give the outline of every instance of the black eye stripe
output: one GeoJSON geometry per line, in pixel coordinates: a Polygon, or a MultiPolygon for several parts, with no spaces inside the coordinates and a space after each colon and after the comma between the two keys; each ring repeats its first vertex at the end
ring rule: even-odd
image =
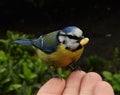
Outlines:
{"type": "Polygon", "coordinates": [[[70,35],[67,35],[67,37],[69,37],[71,39],[80,39],[78,37],[70,35]]]}
{"type": "Polygon", "coordinates": [[[66,36],[71,39],[77,39],[77,40],[81,38],[74,36],[70,35],[60,34],[62,36],[66,36]]]}

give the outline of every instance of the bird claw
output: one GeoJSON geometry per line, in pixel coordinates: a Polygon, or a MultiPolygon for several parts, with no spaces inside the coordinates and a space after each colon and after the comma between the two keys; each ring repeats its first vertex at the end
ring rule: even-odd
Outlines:
{"type": "Polygon", "coordinates": [[[52,73],[52,77],[54,78],[58,78],[62,79],[62,77],[60,75],[56,74],[53,75],[52,73]]]}
{"type": "Polygon", "coordinates": [[[53,70],[52,69],[50,65],[48,69],[53,78],[63,78],[53,70]]]}
{"type": "Polygon", "coordinates": [[[80,70],[81,71],[82,70],[80,66],[76,65],[75,66],[69,65],[70,69],[73,71],[80,70]]]}

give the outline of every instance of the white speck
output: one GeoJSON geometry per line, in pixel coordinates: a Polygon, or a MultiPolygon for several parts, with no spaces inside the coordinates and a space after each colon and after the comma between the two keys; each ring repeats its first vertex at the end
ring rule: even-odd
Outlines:
{"type": "Polygon", "coordinates": [[[111,37],[113,35],[111,34],[106,34],[106,37],[111,37]]]}

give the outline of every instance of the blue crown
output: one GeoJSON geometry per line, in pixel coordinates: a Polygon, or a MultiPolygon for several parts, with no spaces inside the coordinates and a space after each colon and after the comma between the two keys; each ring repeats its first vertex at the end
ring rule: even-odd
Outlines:
{"type": "Polygon", "coordinates": [[[62,31],[66,33],[68,33],[74,31],[76,29],[80,29],[78,27],[74,26],[67,26],[69,27],[65,27],[62,31]]]}

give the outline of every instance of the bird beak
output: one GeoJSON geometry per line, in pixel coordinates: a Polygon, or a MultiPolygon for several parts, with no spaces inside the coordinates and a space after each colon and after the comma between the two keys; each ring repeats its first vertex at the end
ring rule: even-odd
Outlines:
{"type": "Polygon", "coordinates": [[[86,45],[89,41],[89,38],[86,37],[84,38],[80,41],[80,45],[82,46],[86,45]]]}

